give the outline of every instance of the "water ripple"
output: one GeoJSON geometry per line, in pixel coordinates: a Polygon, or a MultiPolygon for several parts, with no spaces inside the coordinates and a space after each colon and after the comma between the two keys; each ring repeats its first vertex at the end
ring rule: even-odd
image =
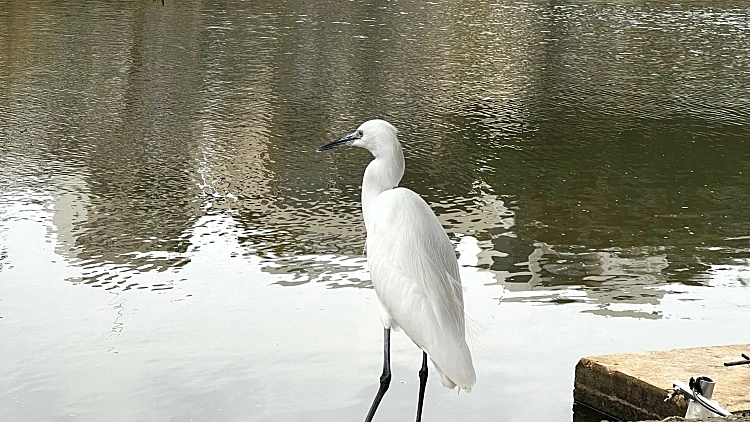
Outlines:
{"type": "MultiPolygon", "coordinates": [[[[333,287],[368,287],[362,255],[365,235],[359,208],[359,187],[368,156],[363,150],[315,155],[315,147],[356,127],[366,118],[383,117],[398,125],[408,164],[403,184],[419,192],[433,206],[462,255],[462,265],[490,271],[497,282],[515,291],[582,287],[589,300],[628,302],[627,296],[597,292],[668,283],[710,284],[721,265],[742,266],[748,254],[746,209],[750,158],[746,152],[750,103],[745,87],[750,79],[746,10],[730,4],[650,5],[591,3],[576,5],[504,2],[467,8],[449,3],[340,8],[331,3],[197,5],[189,2],[159,13],[139,7],[88,4],[0,12],[2,46],[0,50],[0,189],[6,210],[0,232],[21,219],[47,224],[58,252],[81,274],[70,281],[113,290],[172,288],[182,280],[181,270],[194,260],[195,252],[232,236],[244,251],[238,257],[259,257],[265,271],[287,274],[284,285],[321,282],[333,287]]],[[[12,265],[12,256],[0,248],[0,269],[12,265]]]]}

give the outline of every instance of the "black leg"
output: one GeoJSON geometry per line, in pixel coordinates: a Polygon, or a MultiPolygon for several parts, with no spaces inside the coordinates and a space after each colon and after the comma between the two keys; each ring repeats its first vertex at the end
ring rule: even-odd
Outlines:
{"type": "Polygon", "coordinates": [[[380,378],[380,386],[364,422],[371,422],[378,407],[384,395],[388,389],[391,380],[390,357],[390,329],[386,328],[384,331],[384,357],[383,372],[380,378]]]}
{"type": "Polygon", "coordinates": [[[419,372],[420,384],[417,412],[416,422],[421,422],[422,411],[425,391],[428,374],[427,357],[426,353],[423,351],[423,359],[422,366],[419,372]]]}

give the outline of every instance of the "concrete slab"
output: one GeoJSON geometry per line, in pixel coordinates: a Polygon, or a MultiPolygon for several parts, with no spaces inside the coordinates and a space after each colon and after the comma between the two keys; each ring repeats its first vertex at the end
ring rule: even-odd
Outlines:
{"type": "Polygon", "coordinates": [[[636,420],[661,419],[671,416],[684,416],[687,405],[684,399],[678,396],[667,402],[663,402],[675,379],[686,382],[692,377],[705,374],[717,382],[712,398],[732,413],[750,412],[750,364],[726,367],[722,363],[741,360],[741,353],[750,354],[750,344],[733,345],[607,355],[582,358],[576,366],[574,400],[622,420],[636,420]]]}

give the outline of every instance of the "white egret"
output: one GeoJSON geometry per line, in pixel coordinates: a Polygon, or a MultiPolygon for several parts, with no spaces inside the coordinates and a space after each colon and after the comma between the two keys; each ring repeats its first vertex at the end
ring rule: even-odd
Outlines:
{"type": "Polygon", "coordinates": [[[470,391],[476,380],[471,354],[465,338],[465,322],[463,294],[454,248],[440,223],[427,203],[413,191],[398,186],[404,173],[405,163],[395,127],[383,120],[371,120],[364,123],[354,132],[319,147],[318,152],[345,145],[366,148],[374,157],[365,170],[362,185],[361,204],[367,234],[366,251],[371,279],[379,301],[381,317],[384,328],[384,361],[379,390],[364,421],[371,421],[378,406],[389,386],[391,378],[390,361],[390,330],[401,328],[423,352],[422,367],[419,372],[420,386],[416,420],[420,422],[427,378],[427,357],[429,356],[445,387],[470,391]]]}

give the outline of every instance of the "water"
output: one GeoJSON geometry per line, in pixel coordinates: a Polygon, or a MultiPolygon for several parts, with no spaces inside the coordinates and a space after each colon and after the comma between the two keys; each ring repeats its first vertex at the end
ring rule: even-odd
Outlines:
{"type": "MultiPolygon", "coordinates": [[[[750,20],[746,3],[728,1],[682,4],[515,2],[305,2],[173,1],[130,3],[11,1],[0,8],[0,344],[0,421],[355,420],[364,417],[380,373],[381,327],[363,256],[364,230],[359,209],[359,186],[368,153],[351,149],[316,155],[314,148],[352,130],[369,117],[386,118],[399,128],[408,165],[403,184],[419,192],[434,207],[459,252],[469,314],[478,322],[474,351],[479,381],[473,393],[458,396],[429,380],[424,420],[599,420],[572,405],[573,368],[581,355],[750,342],[742,323],[750,317],[750,151],[750,20]]],[[[394,381],[377,416],[384,421],[413,417],[421,354],[402,334],[393,343],[394,381]]]]}

